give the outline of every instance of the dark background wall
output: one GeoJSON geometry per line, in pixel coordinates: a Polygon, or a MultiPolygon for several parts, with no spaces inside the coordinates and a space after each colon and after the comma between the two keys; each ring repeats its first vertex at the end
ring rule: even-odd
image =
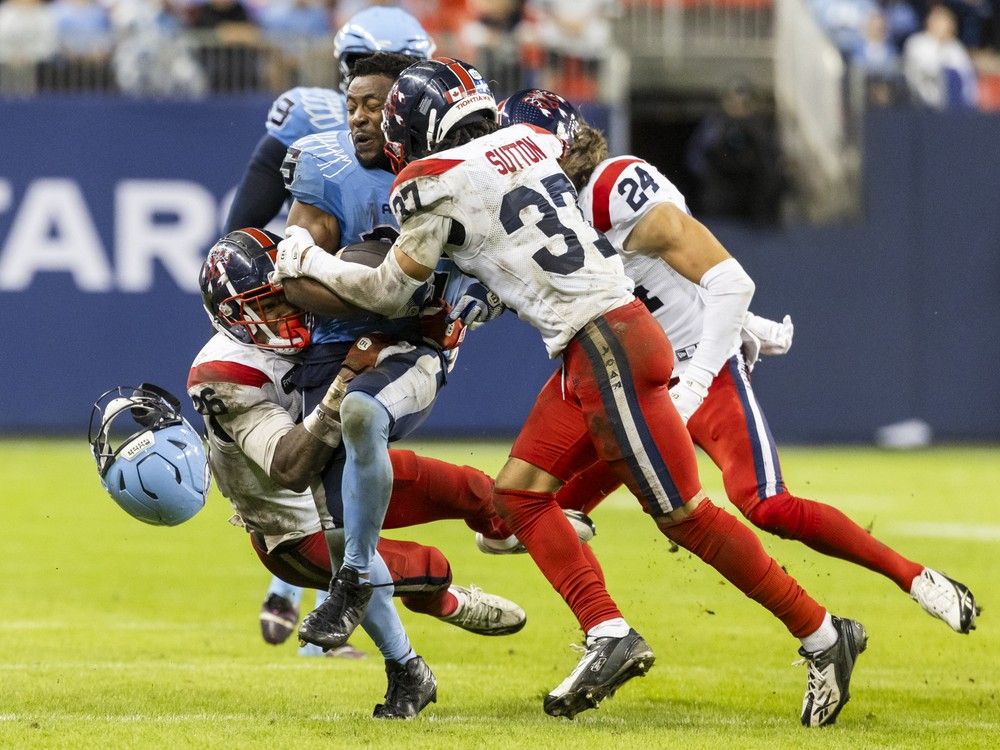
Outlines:
{"type": "MultiPolygon", "coordinates": [[[[226,201],[261,130],[267,100],[247,99],[190,104],[61,99],[0,103],[0,319],[2,323],[0,433],[81,432],[92,400],[108,386],[150,380],[180,392],[189,362],[211,332],[194,292],[198,259],[217,234],[226,201]]],[[[867,440],[880,425],[912,417],[926,419],[942,437],[1000,440],[1000,118],[974,114],[882,112],[872,114],[866,126],[865,219],[853,225],[762,230],[726,225],[712,226],[758,282],[754,310],[776,318],[789,311],[796,322],[795,344],[790,355],[762,362],[754,381],[779,440],[805,442],[867,440]]],[[[533,329],[508,316],[472,336],[423,434],[508,435],[517,429],[539,386],[554,369],[533,329]]]]}

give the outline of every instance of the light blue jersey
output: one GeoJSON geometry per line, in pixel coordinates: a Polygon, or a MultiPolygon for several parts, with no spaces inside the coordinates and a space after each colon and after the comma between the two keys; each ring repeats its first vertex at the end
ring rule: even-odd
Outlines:
{"type": "Polygon", "coordinates": [[[339,91],[322,88],[298,87],[286,92],[277,98],[269,111],[266,123],[267,133],[287,147],[300,138],[313,134],[334,131],[344,131],[348,128],[347,119],[346,96],[339,91]]]}

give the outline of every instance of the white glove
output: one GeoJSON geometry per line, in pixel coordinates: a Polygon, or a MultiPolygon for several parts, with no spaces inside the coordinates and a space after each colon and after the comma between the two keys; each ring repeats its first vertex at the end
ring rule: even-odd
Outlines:
{"type": "Polygon", "coordinates": [[[315,246],[315,241],[307,229],[292,224],[285,229],[285,239],[278,243],[275,261],[275,270],[271,275],[270,280],[278,285],[283,279],[294,278],[304,275],[303,266],[306,255],[306,251],[315,246]]]}
{"type": "Polygon", "coordinates": [[[472,330],[499,317],[506,309],[497,295],[480,282],[473,282],[452,309],[449,315],[449,320],[461,320],[464,326],[472,330]]]}
{"type": "Polygon", "coordinates": [[[785,315],[781,323],[748,312],[745,317],[741,334],[743,354],[748,366],[752,367],[760,355],[771,356],[784,354],[791,348],[795,328],[789,315],[785,315]]]}
{"type": "Polygon", "coordinates": [[[711,374],[707,375],[707,383],[703,382],[706,378],[706,371],[701,368],[689,366],[687,370],[676,385],[669,391],[675,407],[686,425],[691,417],[701,405],[708,394],[708,388],[713,378],[711,374]]]}

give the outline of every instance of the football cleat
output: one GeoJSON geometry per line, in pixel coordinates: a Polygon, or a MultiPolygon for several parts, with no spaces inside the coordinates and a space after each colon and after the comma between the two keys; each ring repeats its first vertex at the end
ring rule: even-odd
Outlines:
{"type": "Polygon", "coordinates": [[[259,617],[261,632],[264,641],[273,645],[283,644],[293,632],[298,621],[299,609],[287,599],[275,593],[271,593],[264,602],[261,608],[259,617]]]}
{"type": "Polygon", "coordinates": [[[332,582],[328,597],[314,610],[305,617],[299,630],[300,640],[320,646],[326,649],[333,649],[344,645],[363,618],[374,588],[369,584],[360,582],[358,572],[344,565],[332,582]]]}
{"type": "Polygon", "coordinates": [[[436,680],[430,669],[420,655],[403,664],[393,661],[386,660],[385,665],[388,684],[384,703],[376,705],[373,714],[373,718],[392,719],[409,719],[415,717],[428,703],[436,702],[436,680]]]}
{"type": "MultiPolygon", "coordinates": [[[[504,555],[509,554],[522,554],[527,552],[525,546],[513,535],[499,540],[487,538],[482,533],[476,532],[476,547],[482,552],[486,554],[504,555]]],[[[569,521],[581,543],[588,543],[596,534],[596,527],[592,519],[585,513],[575,510],[564,509],[563,513],[569,521]]]]}
{"type": "Polygon", "coordinates": [[[809,653],[800,648],[799,653],[808,666],[807,685],[802,705],[801,723],[809,728],[834,724],[841,710],[850,699],[849,686],[851,677],[858,655],[864,651],[867,645],[867,634],[860,622],[834,616],[831,621],[838,633],[838,640],[824,651],[809,653]]]}
{"type": "Polygon", "coordinates": [[[443,621],[479,635],[492,636],[512,634],[521,630],[526,622],[526,615],[523,609],[512,601],[485,592],[473,585],[468,588],[452,585],[448,589],[457,594],[461,603],[453,614],[437,618],[443,621]]]}
{"type": "Polygon", "coordinates": [[[929,568],[924,568],[920,575],[914,579],[909,595],[928,613],[942,620],[958,633],[966,634],[975,629],[976,618],[980,611],[975,602],[973,594],[965,585],[929,568]]]}
{"type": "Polygon", "coordinates": [[[545,697],[543,704],[544,712],[552,716],[564,716],[571,719],[580,712],[592,708],[597,708],[601,701],[614,695],[617,689],[630,679],[645,675],[655,662],[654,654],[646,642],[634,629],[630,629],[626,636],[597,638],[586,650],[582,658],[569,676],[545,697]]]}

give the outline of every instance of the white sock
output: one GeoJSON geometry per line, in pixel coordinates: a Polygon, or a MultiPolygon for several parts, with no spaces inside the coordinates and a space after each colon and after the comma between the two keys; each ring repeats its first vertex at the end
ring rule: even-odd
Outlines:
{"type": "Polygon", "coordinates": [[[826,612],[824,619],[818,629],[811,634],[805,637],[800,639],[803,650],[809,653],[815,653],[823,651],[834,645],[837,641],[839,636],[832,623],[832,619],[830,613],[826,612]]]}
{"type": "Polygon", "coordinates": [[[600,638],[611,637],[620,638],[626,636],[631,628],[624,618],[619,617],[604,621],[590,629],[587,633],[587,646],[592,645],[595,640],[600,638]]]}

